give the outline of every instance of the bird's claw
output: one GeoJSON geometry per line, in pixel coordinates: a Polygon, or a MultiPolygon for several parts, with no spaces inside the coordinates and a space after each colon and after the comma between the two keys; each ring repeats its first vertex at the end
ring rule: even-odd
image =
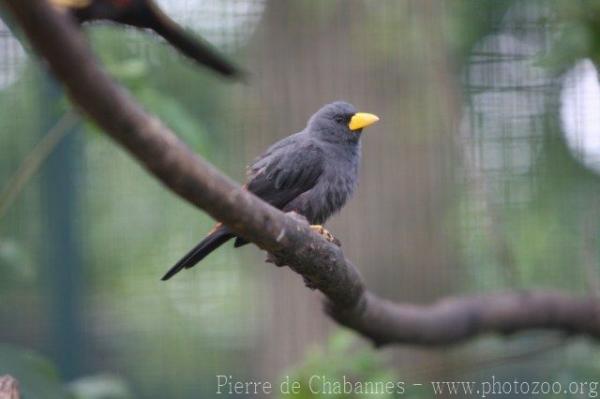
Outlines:
{"type": "Polygon", "coordinates": [[[330,232],[321,225],[311,225],[310,228],[315,232],[320,235],[328,241],[340,247],[341,247],[341,242],[330,232]]]}
{"type": "MultiPolygon", "coordinates": [[[[328,241],[340,247],[341,247],[341,242],[330,232],[321,225],[310,225],[311,230],[315,232],[320,235],[328,241]]],[[[285,214],[299,222],[308,224],[308,220],[302,215],[294,211],[290,211],[285,214]]]]}

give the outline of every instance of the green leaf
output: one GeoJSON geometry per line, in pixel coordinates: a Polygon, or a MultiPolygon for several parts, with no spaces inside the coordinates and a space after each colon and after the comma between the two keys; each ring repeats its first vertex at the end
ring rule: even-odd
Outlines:
{"type": "Polygon", "coordinates": [[[131,399],[133,396],[126,382],[117,376],[105,374],[103,375],[98,375],[81,378],[68,385],[68,389],[71,394],[73,399],[131,399]]]}
{"type": "Polygon", "coordinates": [[[31,258],[24,248],[15,240],[7,239],[3,239],[0,243],[0,267],[7,275],[5,279],[8,282],[14,285],[15,281],[31,281],[35,276],[35,272],[31,258]]]}
{"type": "Polygon", "coordinates": [[[21,397],[24,399],[68,399],[67,393],[63,387],[56,369],[49,361],[36,353],[27,349],[17,347],[8,345],[0,345],[0,375],[8,374],[16,378],[19,382],[21,397]]]}

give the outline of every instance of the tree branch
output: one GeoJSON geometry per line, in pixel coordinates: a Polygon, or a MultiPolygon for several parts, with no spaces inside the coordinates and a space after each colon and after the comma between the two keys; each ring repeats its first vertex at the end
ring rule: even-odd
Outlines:
{"type": "Polygon", "coordinates": [[[592,298],[578,298],[559,293],[545,292],[480,296],[450,299],[428,306],[397,304],[379,298],[366,290],[357,268],[345,258],[340,248],[312,232],[307,225],[287,216],[245,190],[194,154],[159,120],[142,109],[135,100],[100,68],[79,30],[69,18],[53,9],[45,0],[2,0],[8,7],[36,50],[48,63],[54,74],[65,86],[71,99],[114,140],[125,148],[150,172],[175,193],[230,227],[234,232],[251,241],[300,274],[327,297],[327,312],[332,318],[372,340],[376,344],[401,343],[427,345],[445,345],[462,341],[483,333],[511,333],[527,329],[551,329],[600,338],[600,302],[592,298]]]}

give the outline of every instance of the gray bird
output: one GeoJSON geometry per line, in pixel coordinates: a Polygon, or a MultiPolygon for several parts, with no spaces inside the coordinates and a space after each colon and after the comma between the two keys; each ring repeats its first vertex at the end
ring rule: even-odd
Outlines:
{"type": "MultiPolygon", "coordinates": [[[[304,129],[275,143],[253,162],[248,169],[246,189],[273,206],[285,212],[295,212],[305,217],[313,229],[322,234],[328,235],[321,225],[331,216],[342,208],[357,186],[359,165],[361,156],[360,141],[362,129],[378,121],[378,117],[373,114],[358,112],[354,106],[346,102],[338,101],[324,106],[311,117],[304,129]]],[[[225,226],[218,223],[209,234],[170,269],[161,280],[167,280],[184,268],[191,268],[213,251],[232,238],[236,238],[234,246],[239,247],[249,242],[242,238],[238,237],[225,226]]]]}

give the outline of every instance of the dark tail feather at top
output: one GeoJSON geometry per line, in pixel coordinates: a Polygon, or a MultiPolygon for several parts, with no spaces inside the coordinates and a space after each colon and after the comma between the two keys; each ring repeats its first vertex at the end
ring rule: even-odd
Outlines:
{"type": "Polygon", "coordinates": [[[210,234],[191,250],[181,259],[163,276],[161,280],[164,281],[168,280],[184,268],[191,268],[212,252],[235,236],[225,227],[222,226],[210,234]]]}
{"type": "Polygon", "coordinates": [[[199,37],[193,37],[178,25],[159,9],[156,6],[148,16],[152,21],[152,29],[185,55],[199,63],[227,77],[243,78],[245,73],[224,56],[219,53],[212,45],[199,37]]]}

